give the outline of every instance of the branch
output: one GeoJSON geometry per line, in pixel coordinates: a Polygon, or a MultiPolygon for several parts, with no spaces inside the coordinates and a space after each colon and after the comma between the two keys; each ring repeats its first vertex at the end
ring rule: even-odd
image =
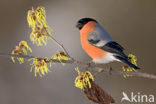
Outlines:
{"type": "Polygon", "coordinates": [[[68,57],[70,57],[68,53],[62,44],[59,43],[55,38],[51,37],[49,37],[55,44],[61,48],[68,57]]]}
{"type": "MultiPolygon", "coordinates": [[[[111,69],[113,70],[107,69],[105,69],[101,67],[95,66],[97,65],[92,65],[88,63],[83,62],[75,60],[74,58],[70,58],[67,62],[67,60],[62,60],[63,63],[72,64],[79,65],[83,67],[88,69],[92,69],[100,73],[102,72],[103,73],[113,75],[124,75],[125,73],[125,72],[124,72],[117,70],[111,69]]],[[[126,72],[126,73],[127,74],[132,75],[137,77],[141,77],[151,79],[156,79],[156,75],[155,74],[151,74],[143,72],[138,71],[136,72],[126,72]]],[[[35,56],[21,55],[15,55],[3,53],[0,53],[0,56],[17,57],[15,58],[19,57],[27,59],[36,58],[35,56]]],[[[59,60],[53,59],[49,59],[49,63],[51,60],[52,62],[61,63],[59,60]]],[[[40,57],[38,58],[44,59],[46,58],[40,57]]]]}

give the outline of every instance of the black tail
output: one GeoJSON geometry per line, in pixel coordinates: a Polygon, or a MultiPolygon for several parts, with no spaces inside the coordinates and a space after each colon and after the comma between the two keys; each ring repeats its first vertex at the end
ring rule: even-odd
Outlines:
{"type": "Polygon", "coordinates": [[[129,60],[120,56],[115,56],[116,58],[123,62],[131,67],[133,67],[135,69],[140,69],[140,68],[128,61],[129,60]]]}

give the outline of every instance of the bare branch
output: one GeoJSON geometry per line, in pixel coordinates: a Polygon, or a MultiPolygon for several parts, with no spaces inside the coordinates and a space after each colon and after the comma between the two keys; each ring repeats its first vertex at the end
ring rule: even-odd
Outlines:
{"type": "MultiPolygon", "coordinates": [[[[72,64],[83,66],[85,68],[94,70],[100,73],[103,73],[113,75],[124,75],[125,73],[125,72],[124,72],[117,70],[111,69],[113,70],[107,69],[105,69],[101,67],[99,67],[95,65],[91,65],[88,63],[83,62],[75,60],[75,59],[72,58],[67,61],[68,60],[62,60],[63,63],[72,64]]],[[[127,74],[132,75],[137,77],[141,77],[151,79],[156,79],[156,75],[155,74],[151,74],[143,72],[138,71],[136,72],[126,72],[126,73],[127,74]]],[[[0,53],[0,56],[14,57],[18,58],[16,57],[21,57],[26,59],[35,58],[36,58],[35,56],[21,55],[15,55],[3,53],[0,53]]],[[[47,60],[54,62],[61,63],[60,61],[55,59],[50,59],[50,58],[47,60]]],[[[46,58],[40,57],[38,58],[44,59],[46,58]]]]}
{"type": "Polygon", "coordinates": [[[68,53],[62,44],[59,43],[55,38],[51,37],[49,37],[53,42],[61,48],[68,57],[69,57],[69,54],[68,53]]]}

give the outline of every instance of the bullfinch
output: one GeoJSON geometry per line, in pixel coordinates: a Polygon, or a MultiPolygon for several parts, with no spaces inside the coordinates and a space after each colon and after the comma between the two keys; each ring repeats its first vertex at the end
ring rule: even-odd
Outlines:
{"type": "Polygon", "coordinates": [[[83,48],[86,52],[93,60],[94,63],[104,64],[107,63],[114,61],[117,61],[122,62],[135,69],[139,69],[140,68],[128,61],[129,60],[128,56],[124,54],[124,48],[112,39],[112,38],[109,34],[95,19],[89,18],[82,18],[77,22],[76,26],[80,31],[80,35],[81,43],[83,48]]]}

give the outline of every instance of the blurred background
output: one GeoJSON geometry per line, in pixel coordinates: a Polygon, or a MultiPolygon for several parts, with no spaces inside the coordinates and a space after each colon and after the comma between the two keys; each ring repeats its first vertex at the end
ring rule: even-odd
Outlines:
{"type": "MultiPolygon", "coordinates": [[[[26,20],[27,12],[32,7],[43,6],[46,8],[48,25],[51,26],[55,33],[53,35],[59,42],[63,43],[65,47],[71,56],[78,60],[86,62],[92,60],[83,50],[80,43],[80,39],[79,32],[75,26],[76,22],[83,17],[90,17],[94,18],[99,21],[104,28],[112,35],[112,37],[126,49],[126,53],[132,53],[136,55],[138,59],[138,64],[141,68],[141,71],[156,74],[155,68],[156,56],[155,57],[156,49],[156,5],[156,0],[74,0],[6,0],[0,0],[0,52],[6,53],[10,53],[13,48],[22,40],[26,40],[33,50],[33,53],[30,55],[38,56],[49,57],[55,53],[59,50],[57,46],[49,40],[48,45],[44,47],[38,47],[32,44],[32,43],[29,39],[29,35],[31,31],[26,20]]],[[[45,78],[34,77],[34,73],[30,73],[30,63],[26,62],[24,64],[12,63],[9,57],[0,57],[0,104],[95,104],[87,100],[82,91],[74,86],[74,80],[77,75],[74,69],[77,66],[73,65],[69,65],[63,66],[59,64],[54,65],[50,70],[52,71],[43,77],[45,78]]],[[[116,100],[116,104],[129,104],[127,101],[120,103],[122,96],[123,91],[130,95],[133,91],[136,95],[139,91],[141,94],[145,94],[149,95],[152,94],[156,96],[156,81],[149,79],[134,77],[132,77],[125,79],[121,76],[100,74],[95,79],[98,84],[116,100]]],[[[116,62],[106,65],[102,67],[107,67],[111,65],[115,70],[121,70],[121,66],[123,66],[123,64],[116,62]]],[[[146,102],[141,104],[147,104],[146,102]]],[[[79,68],[83,69],[82,67],[79,68]]]]}

